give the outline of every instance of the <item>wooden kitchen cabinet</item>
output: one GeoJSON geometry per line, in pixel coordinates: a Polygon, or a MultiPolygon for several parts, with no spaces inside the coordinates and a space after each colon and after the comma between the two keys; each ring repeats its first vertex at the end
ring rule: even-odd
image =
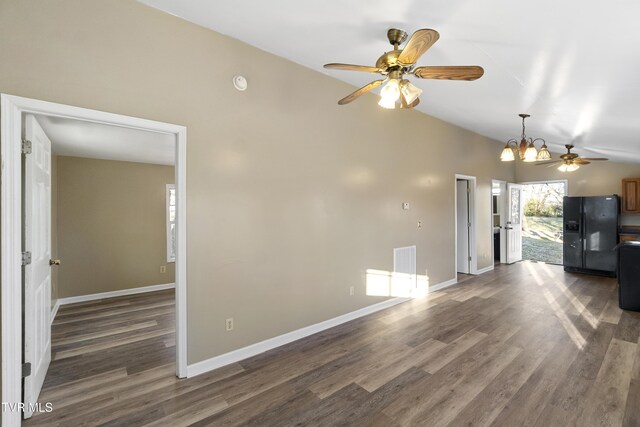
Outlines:
{"type": "Polygon", "coordinates": [[[640,178],[631,178],[627,179],[622,179],[622,211],[628,213],[640,213],[640,178]]]}

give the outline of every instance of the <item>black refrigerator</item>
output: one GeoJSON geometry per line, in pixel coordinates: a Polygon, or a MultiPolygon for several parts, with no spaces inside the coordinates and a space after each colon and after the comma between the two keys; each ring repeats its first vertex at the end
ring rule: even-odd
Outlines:
{"type": "Polygon", "coordinates": [[[565,271],[588,273],[616,277],[617,259],[616,246],[618,242],[618,236],[620,209],[620,203],[618,195],[608,196],[574,197],[564,197],[563,202],[563,263],[565,271]]]}

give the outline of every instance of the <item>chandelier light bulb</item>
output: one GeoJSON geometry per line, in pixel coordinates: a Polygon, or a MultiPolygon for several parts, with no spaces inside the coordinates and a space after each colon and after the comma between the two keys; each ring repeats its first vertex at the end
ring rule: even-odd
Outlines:
{"type": "Polygon", "coordinates": [[[514,153],[512,148],[507,144],[502,151],[501,155],[500,156],[500,160],[504,162],[510,161],[514,161],[515,159],[514,153]]]}
{"type": "Polygon", "coordinates": [[[528,146],[524,154],[523,162],[532,162],[536,161],[537,155],[538,154],[536,149],[532,141],[528,146]]]}
{"type": "Polygon", "coordinates": [[[547,144],[543,144],[540,150],[537,155],[536,160],[540,161],[549,160],[551,159],[551,155],[546,145],[547,144]]]}

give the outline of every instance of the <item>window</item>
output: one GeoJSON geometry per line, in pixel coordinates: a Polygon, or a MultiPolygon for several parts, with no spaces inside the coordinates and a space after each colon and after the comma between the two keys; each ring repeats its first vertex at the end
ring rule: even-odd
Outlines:
{"type": "Polygon", "coordinates": [[[175,184],[166,184],[166,212],[167,246],[167,262],[175,262],[175,249],[176,245],[175,232],[176,206],[176,201],[175,184]]]}

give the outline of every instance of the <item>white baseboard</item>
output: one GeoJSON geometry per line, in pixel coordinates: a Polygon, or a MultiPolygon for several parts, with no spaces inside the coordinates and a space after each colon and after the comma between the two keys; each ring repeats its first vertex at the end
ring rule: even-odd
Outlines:
{"type": "Polygon", "coordinates": [[[53,308],[52,309],[50,319],[51,324],[53,322],[58,311],[60,307],[61,303],[60,304],[60,299],[56,299],[56,301],[53,308]]]}
{"type": "Polygon", "coordinates": [[[454,285],[457,284],[457,280],[458,279],[454,278],[429,287],[429,292],[431,292],[443,289],[454,285]]]}
{"type": "Polygon", "coordinates": [[[373,305],[318,323],[266,340],[187,366],[187,377],[192,377],[245,359],[311,335],[339,325],[346,322],[359,318],[410,300],[412,298],[396,297],[373,305]]]}
{"type": "Polygon", "coordinates": [[[494,270],[494,266],[493,264],[489,266],[481,269],[477,269],[475,273],[473,274],[479,275],[485,273],[489,271],[494,270]]]}
{"type": "Polygon", "coordinates": [[[85,295],[61,298],[58,298],[57,305],[64,305],[76,303],[85,302],[128,295],[132,295],[163,290],[175,288],[175,283],[170,283],[166,284],[154,285],[107,292],[85,295]]]}
{"type": "MultiPolygon", "coordinates": [[[[187,377],[193,377],[229,364],[237,362],[300,339],[350,321],[413,299],[408,297],[397,297],[324,321],[275,337],[214,357],[187,366],[187,377]]],[[[457,283],[456,278],[437,284],[429,288],[429,292],[439,290],[453,285],[457,283]]]]}

